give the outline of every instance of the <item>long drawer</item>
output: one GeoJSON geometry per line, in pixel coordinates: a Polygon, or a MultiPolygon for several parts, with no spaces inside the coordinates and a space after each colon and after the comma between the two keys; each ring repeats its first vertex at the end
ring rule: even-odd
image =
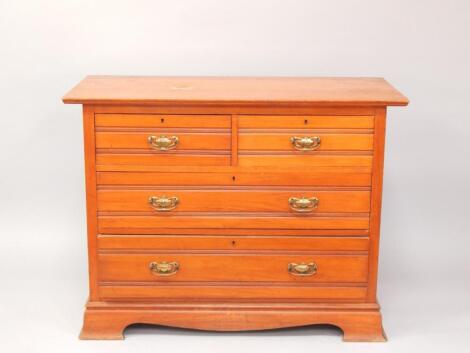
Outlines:
{"type": "Polygon", "coordinates": [[[348,237],[322,236],[264,236],[244,235],[246,236],[235,235],[231,236],[227,235],[183,235],[179,234],[171,235],[113,235],[98,235],[98,247],[100,250],[121,251],[144,251],[161,250],[178,251],[182,250],[197,251],[211,250],[212,251],[230,251],[234,250],[253,251],[332,251],[338,252],[345,251],[369,251],[369,238],[365,236],[348,237]]]}
{"type": "Polygon", "coordinates": [[[201,215],[189,214],[191,215],[169,214],[162,215],[102,215],[98,216],[98,232],[104,234],[152,234],[166,228],[175,229],[189,229],[193,228],[206,229],[219,229],[223,228],[240,229],[284,229],[309,230],[313,229],[332,230],[354,230],[358,229],[365,230],[369,228],[369,216],[360,214],[359,216],[330,216],[318,215],[303,217],[304,216],[253,215],[249,216],[239,215],[201,215]]]}
{"type": "Polygon", "coordinates": [[[270,255],[253,255],[233,253],[219,254],[208,254],[156,253],[154,254],[100,254],[98,258],[99,264],[99,282],[248,282],[280,282],[303,283],[365,283],[367,279],[368,267],[368,255],[335,255],[301,254],[291,255],[280,254],[270,255]]]}
{"type": "Polygon", "coordinates": [[[161,172],[97,172],[97,185],[167,185],[206,186],[210,185],[215,186],[220,186],[224,185],[231,186],[309,186],[313,185],[320,186],[371,186],[371,175],[367,168],[313,168],[303,172],[299,171],[280,171],[276,172],[268,171],[257,171],[252,168],[247,168],[244,170],[237,169],[229,171],[216,173],[202,172],[194,173],[187,169],[180,172],[169,172],[163,169],[161,172]]]}
{"type": "Polygon", "coordinates": [[[324,286],[314,285],[308,286],[290,285],[263,285],[265,286],[235,284],[231,285],[197,284],[199,285],[174,285],[170,284],[160,285],[134,285],[118,284],[112,284],[100,285],[98,288],[98,294],[101,300],[112,301],[135,300],[145,301],[152,300],[162,300],[169,301],[183,299],[187,301],[202,300],[231,300],[264,301],[285,302],[293,301],[312,302],[362,302],[366,299],[367,290],[367,286],[324,286]]]}
{"type": "MultiPolygon", "coordinates": [[[[212,153],[201,153],[181,154],[176,152],[164,153],[98,153],[96,157],[96,162],[97,166],[126,166],[135,167],[143,170],[147,167],[172,166],[226,166],[230,165],[231,159],[229,151],[212,151],[212,153]]],[[[238,157],[238,165],[241,167],[278,167],[288,168],[297,167],[307,168],[318,167],[365,167],[370,174],[372,167],[372,156],[370,153],[366,154],[357,154],[331,153],[329,154],[241,154],[238,157]]]]}
{"type": "Polygon", "coordinates": [[[232,189],[225,190],[177,189],[161,189],[155,188],[141,190],[99,189],[97,195],[98,211],[111,212],[115,211],[124,212],[239,212],[267,212],[306,213],[326,213],[330,212],[345,213],[370,212],[370,191],[320,191],[312,189],[284,190],[254,190],[232,189]]]}

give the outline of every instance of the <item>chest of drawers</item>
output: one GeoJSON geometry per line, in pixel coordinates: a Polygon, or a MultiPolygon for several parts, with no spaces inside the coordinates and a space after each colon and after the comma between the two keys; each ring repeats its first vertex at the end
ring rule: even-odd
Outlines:
{"type": "Polygon", "coordinates": [[[381,78],[262,78],[126,77],[92,76],[86,78],[64,97],[64,102],[82,104],[84,125],[90,291],[81,335],[82,339],[119,339],[128,325],[142,323],[218,331],[256,330],[317,324],[332,324],[343,330],[345,340],[384,341],[380,310],[376,296],[386,108],[391,105],[406,105],[408,100],[381,78]]]}

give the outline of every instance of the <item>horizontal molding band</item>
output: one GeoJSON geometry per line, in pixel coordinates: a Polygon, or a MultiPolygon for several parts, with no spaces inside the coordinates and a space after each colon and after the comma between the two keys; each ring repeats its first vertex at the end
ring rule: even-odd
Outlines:
{"type": "Polygon", "coordinates": [[[96,149],[97,155],[112,154],[124,154],[131,155],[129,154],[160,155],[189,155],[187,156],[196,155],[230,155],[231,151],[228,149],[221,149],[199,150],[177,150],[161,151],[150,149],[126,149],[109,148],[105,149],[96,149]]]}
{"type": "Polygon", "coordinates": [[[314,133],[323,134],[373,134],[375,129],[353,128],[314,128],[310,129],[306,128],[305,129],[279,128],[240,128],[238,130],[239,134],[258,134],[262,133],[277,134],[293,133],[304,134],[316,134],[314,133]]]}
{"type": "MultiPolygon", "coordinates": [[[[161,151],[150,149],[135,149],[109,148],[104,149],[96,149],[97,155],[104,154],[123,154],[168,155],[230,155],[230,150],[226,149],[194,150],[190,149],[184,150],[177,150],[161,151]]],[[[328,151],[311,151],[309,152],[299,151],[267,150],[240,150],[237,155],[262,155],[277,156],[275,155],[286,156],[292,155],[299,156],[313,156],[317,155],[322,156],[322,155],[339,156],[372,156],[373,152],[371,151],[348,151],[344,150],[328,151]]]]}
{"type": "Polygon", "coordinates": [[[319,303],[297,302],[277,303],[269,301],[264,302],[222,301],[211,302],[200,300],[186,300],[183,302],[157,302],[151,303],[122,301],[124,302],[87,302],[86,308],[94,310],[107,310],[111,309],[128,310],[177,310],[207,310],[216,311],[220,310],[241,311],[249,310],[258,311],[289,311],[293,310],[312,311],[342,311],[346,310],[351,311],[376,311],[380,309],[380,305],[376,303],[319,303]]]}
{"type": "Polygon", "coordinates": [[[166,128],[162,127],[120,127],[116,126],[114,127],[106,126],[108,127],[101,126],[97,126],[95,129],[96,132],[115,132],[119,133],[132,132],[150,132],[173,133],[200,134],[230,134],[232,129],[222,128],[201,128],[193,127],[195,128],[175,127],[170,127],[166,128]]]}
{"type": "Polygon", "coordinates": [[[324,155],[333,156],[372,156],[374,151],[348,151],[344,150],[332,151],[306,151],[308,152],[300,151],[294,151],[272,150],[239,150],[238,155],[253,155],[286,156],[292,155],[293,156],[326,156],[324,155]]]}
{"type": "Polygon", "coordinates": [[[189,212],[169,211],[161,212],[155,211],[141,212],[135,211],[131,212],[127,211],[99,211],[98,216],[114,217],[127,216],[147,216],[164,218],[181,216],[182,217],[206,217],[223,218],[242,217],[246,218],[273,217],[298,219],[330,217],[360,218],[369,217],[369,213],[360,212],[356,213],[314,213],[316,212],[308,213],[303,213],[266,212],[189,212]]]}
{"type": "Polygon", "coordinates": [[[309,237],[328,237],[351,238],[358,238],[369,237],[369,229],[287,229],[289,228],[281,229],[251,228],[247,229],[235,228],[226,228],[222,229],[202,227],[191,229],[187,229],[166,227],[162,227],[157,229],[153,229],[152,232],[144,231],[139,234],[138,230],[131,229],[132,231],[128,233],[122,233],[102,232],[98,233],[97,237],[134,236],[150,237],[157,236],[201,236],[201,235],[214,237],[235,236],[239,236],[244,238],[251,237],[298,237],[302,238],[309,237]]]}
{"type": "Polygon", "coordinates": [[[232,286],[255,287],[260,286],[261,283],[263,286],[282,287],[291,287],[295,286],[296,288],[315,287],[327,287],[331,288],[342,287],[367,288],[367,282],[348,283],[346,282],[328,282],[302,283],[282,282],[264,281],[242,282],[238,281],[228,282],[227,281],[221,282],[182,281],[174,282],[167,281],[155,283],[151,281],[113,281],[111,282],[97,282],[101,286],[133,286],[140,287],[144,286],[159,287],[179,287],[183,286],[206,287],[212,286],[221,287],[234,287],[232,286]]]}
{"type": "MultiPolygon", "coordinates": [[[[120,165],[97,165],[97,172],[126,172],[130,173],[134,172],[145,173],[187,173],[191,174],[204,173],[214,174],[224,173],[228,174],[237,173],[242,173],[255,174],[260,172],[267,173],[282,174],[301,173],[306,171],[302,165],[286,167],[280,167],[275,165],[269,166],[233,166],[219,165],[215,166],[199,165],[200,166],[183,165],[165,166],[167,165],[157,166],[120,165]],[[118,168],[118,170],[111,170],[111,168],[118,168]],[[138,170],[146,168],[148,170],[138,170]]],[[[328,174],[366,174],[370,176],[372,172],[371,168],[367,166],[315,166],[311,171],[315,174],[320,174],[324,177],[328,174]]]]}
{"type": "Polygon", "coordinates": [[[232,192],[249,190],[256,191],[277,191],[281,190],[290,191],[335,191],[370,191],[372,187],[362,186],[288,186],[284,185],[274,186],[239,185],[234,186],[228,185],[203,185],[199,186],[191,185],[150,185],[120,184],[118,185],[97,185],[97,190],[140,190],[144,191],[149,190],[149,191],[156,190],[177,190],[194,191],[211,190],[232,192]]]}

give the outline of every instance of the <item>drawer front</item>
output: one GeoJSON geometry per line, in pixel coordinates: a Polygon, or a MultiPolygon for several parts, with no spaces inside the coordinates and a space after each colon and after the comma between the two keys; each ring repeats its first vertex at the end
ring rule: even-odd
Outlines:
{"type": "Polygon", "coordinates": [[[317,191],[310,189],[286,190],[270,190],[258,191],[238,189],[226,190],[192,190],[170,189],[124,190],[103,190],[98,190],[97,199],[98,211],[107,212],[154,212],[158,213],[196,212],[279,212],[306,215],[318,213],[364,213],[370,211],[370,191],[317,191]],[[168,206],[163,204],[168,200],[168,206]],[[153,204],[148,201],[153,199],[153,204]]]}
{"type": "Polygon", "coordinates": [[[370,173],[372,169],[372,153],[361,155],[345,154],[324,154],[320,155],[302,154],[267,154],[263,155],[257,154],[244,154],[238,156],[238,160],[239,166],[244,167],[298,167],[300,166],[304,168],[313,167],[365,167],[370,173]]]}
{"type": "Polygon", "coordinates": [[[244,115],[239,117],[239,151],[238,162],[241,167],[274,167],[278,168],[313,167],[363,167],[371,171],[372,161],[374,116],[262,116],[244,115]]]}
{"type": "Polygon", "coordinates": [[[238,125],[240,129],[326,129],[374,129],[374,116],[341,116],[337,115],[325,116],[304,116],[252,115],[242,115],[238,117],[238,125]]]}
{"type": "Polygon", "coordinates": [[[141,173],[137,172],[97,172],[97,181],[98,185],[148,185],[203,186],[254,186],[258,185],[269,186],[308,186],[312,185],[321,186],[371,186],[371,173],[367,172],[367,168],[362,168],[357,171],[352,170],[348,171],[343,168],[339,171],[334,168],[312,168],[305,173],[297,172],[268,172],[264,171],[254,172],[241,172],[237,171],[224,173],[202,173],[181,172],[177,173],[169,172],[154,173],[154,172],[141,173]]]}
{"type": "Polygon", "coordinates": [[[170,131],[160,131],[156,132],[96,132],[96,149],[134,149],[165,153],[166,151],[160,151],[158,145],[154,145],[160,141],[177,141],[177,143],[169,147],[174,151],[187,150],[224,150],[229,151],[231,144],[231,137],[230,133],[201,133],[170,131]]]}
{"type": "Polygon", "coordinates": [[[96,158],[96,165],[99,166],[103,165],[114,166],[133,166],[141,168],[147,166],[213,166],[230,165],[230,156],[228,152],[224,153],[216,154],[204,154],[200,153],[196,154],[160,153],[150,153],[146,154],[134,153],[97,153],[96,158]]]}
{"type": "Polygon", "coordinates": [[[258,255],[236,254],[232,253],[223,255],[217,254],[196,254],[167,253],[163,254],[99,254],[99,282],[244,282],[281,282],[304,283],[365,283],[367,279],[368,267],[368,255],[316,255],[312,254],[294,255],[258,255]]]}
{"type": "Polygon", "coordinates": [[[219,229],[223,228],[240,229],[268,229],[310,230],[314,229],[329,230],[354,230],[359,229],[364,230],[369,228],[369,215],[351,216],[283,216],[245,216],[235,215],[231,216],[223,215],[205,215],[157,214],[155,215],[98,215],[98,232],[102,234],[152,234],[168,228],[173,229],[189,229],[193,228],[206,229],[219,229]]]}
{"type": "Polygon", "coordinates": [[[104,127],[131,128],[199,128],[228,129],[231,127],[231,115],[181,115],[159,114],[95,114],[95,125],[97,128],[104,127]]]}
{"type": "Polygon", "coordinates": [[[303,132],[278,133],[274,132],[245,133],[241,132],[239,135],[238,146],[241,151],[249,150],[256,151],[289,151],[296,152],[300,150],[304,153],[319,151],[369,151],[373,149],[373,134],[336,134],[312,132],[309,133],[303,132]]]}
{"type": "Polygon", "coordinates": [[[121,251],[130,250],[171,250],[175,251],[182,250],[191,250],[195,251],[208,250],[260,250],[293,251],[297,250],[320,251],[369,251],[369,237],[340,237],[328,236],[330,237],[318,236],[314,237],[308,236],[228,236],[194,235],[190,236],[180,235],[149,235],[145,236],[139,235],[98,235],[98,248],[101,250],[117,250],[121,251]]]}
{"type": "Polygon", "coordinates": [[[99,297],[103,300],[111,301],[134,300],[159,300],[178,299],[191,301],[203,299],[212,300],[231,300],[236,299],[240,300],[261,301],[272,300],[276,302],[302,301],[307,302],[362,302],[366,299],[367,290],[367,286],[320,286],[316,285],[308,286],[266,285],[262,286],[252,285],[229,285],[219,286],[211,284],[209,285],[184,285],[180,284],[176,285],[142,285],[108,284],[98,286],[99,297]]]}
{"type": "Polygon", "coordinates": [[[231,124],[231,115],[174,115],[152,114],[95,114],[96,144],[97,151],[96,160],[97,167],[120,168],[124,170],[131,168],[144,169],[149,167],[172,166],[230,166],[231,140],[230,128],[231,124]]]}

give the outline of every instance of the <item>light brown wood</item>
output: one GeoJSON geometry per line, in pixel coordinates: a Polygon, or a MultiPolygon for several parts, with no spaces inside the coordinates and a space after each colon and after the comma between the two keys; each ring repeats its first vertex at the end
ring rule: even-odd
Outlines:
{"type": "MultiPolygon", "coordinates": [[[[231,124],[232,122],[231,133],[231,165],[233,166],[237,166],[238,164],[238,153],[239,145],[238,147],[239,142],[238,123],[238,116],[236,115],[232,115],[232,119],[231,124]]],[[[234,179],[232,176],[232,180],[234,179]]]]}
{"type": "Polygon", "coordinates": [[[120,282],[147,282],[158,283],[181,282],[289,282],[302,284],[309,283],[365,283],[367,279],[368,267],[368,260],[367,255],[333,255],[311,254],[307,255],[295,254],[265,254],[261,255],[235,254],[184,254],[180,253],[124,254],[105,253],[99,255],[99,279],[101,283],[120,282]],[[151,262],[165,262],[178,262],[180,267],[174,275],[168,276],[155,275],[148,267],[151,262]],[[289,263],[313,263],[317,264],[318,269],[316,274],[309,276],[298,276],[290,274],[288,270],[289,263]]]}
{"type": "Polygon", "coordinates": [[[380,310],[378,306],[366,306],[362,304],[317,304],[313,303],[291,304],[236,304],[232,303],[224,304],[213,303],[209,304],[160,304],[96,303],[91,302],[87,306],[83,328],[80,338],[85,339],[124,339],[124,329],[128,326],[135,323],[156,324],[178,327],[217,331],[234,331],[271,329],[319,324],[328,324],[336,326],[344,332],[344,341],[372,341],[381,342],[386,340],[382,330],[380,310]]]}
{"type": "Polygon", "coordinates": [[[246,129],[320,129],[372,129],[374,126],[374,116],[372,115],[359,116],[351,115],[303,115],[299,116],[279,115],[239,115],[239,129],[246,129]]]}
{"type": "MultiPolygon", "coordinates": [[[[185,235],[199,235],[204,234],[220,236],[227,235],[253,236],[257,235],[262,236],[327,236],[344,237],[369,236],[369,229],[272,229],[274,228],[268,229],[259,228],[261,229],[224,228],[142,228],[138,229],[130,228],[126,234],[131,235],[136,235],[140,234],[145,235],[170,235],[174,236],[185,235]]],[[[103,235],[111,234],[113,233],[108,233],[103,235]]]]}
{"type": "Polygon", "coordinates": [[[244,167],[255,166],[280,166],[288,168],[294,166],[304,166],[305,168],[321,166],[339,167],[344,166],[358,166],[371,168],[372,164],[372,156],[368,155],[326,154],[294,154],[296,155],[288,154],[239,154],[239,165],[244,167]]]}
{"type": "Polygon", "coordinates": [[[377,109],[375,120],[376,127],[374,141],[374,156],[373,163],[372,186],[373,184],[371,199],[370,228],[370,244],[371,248],[369,268],[369,283],[367,297],[367,302],[376,302],[378,263],[381,213],[382,198],[383,168],[385,144],[386,114],[386,109],[377,109]]]}
{"type": "Polygon", "coordinates": [[[224,128],[229,129],[231,126],[231,117],[227,115],[205,115],[201,114],[185,115],[161,114],[96,114],[95,119],[97,127],[125,127],[129,128],[133,127],[142,128],[203,128],[214,128],[219,129],[224,128]]]}
{"type": "Polygon", "coordinates": [[[96,156],[96,165],[102,165],[139,166],[154,165],[159,166],[190,165],[204,165],[208,166],[213,165],[230,165],[230,154],[223,155],[207,154],[181,154],[169,153],[165,154],[159,153],[151,154],[125,153],[116,153],[112,154],[106,153],[98,153],[96,156]]]}
{"type": "Polygon", "coordinates": [[[251,251],[280,251],[284,250],[295,251],[334,251],[338,252],[345,251],[368,251],[369,247],[369,237],[324,237],[318,236],[314,237],[308,236],[222,236],[200,235],[193,236],[177,235],[152,235],[148,236],[142,235],[100,235],[98,238],[98,248],[101,250],[129,251],[170,250],[202,251],[200,250],[229,251],[238,250],[251,251]]]}
{"type": "Polygon", "coordinates": [[[164,131],[159,132],[96,132],[96,149],[131,149],[151,151],[153,153],[159,153],[164,154],[168,151],[160,151],[153,148],[148,142],[148,136],[177,136],[179,141],[174,151],[187,150],[231,150],[231,137],[229,133],[224,134],[220,133],[196,133],[192,132],[164,131]]]}
{"type": "Polygon", "coordinates": [[[316,153],[316,151],[370,151],[373,147],[373,134],[343,134],[325,133],[313,131],[303,132],[294,131],[289,133],[263,132],[255,132],[245,133],[241,132],[239,138],[239,151],[249,150],[254,151],[288,151],[297,152],[291,141],[291,137],[318,137],[322,140],[319,147],[313,151],[302,151],[303,154],[316,153]]]}
{"type": "Polygon", "coordinates": [[[153,105],[173,103],[178,104],[221,104],[238,105],[260,103],[299,105],[306,104],[336,106],[341,105],[366,106],[406,105],[409,101],[382,78],[340,78],[294,77],[289,78],[263,77],[250,78],[246,77],[148,77],[114,76],[88,76],[73,89],[62,98],[65,103],[110,104],[132,104],[153,105]]]}
{"type": "MultiPolygon", "coordinates": [[[[269,173],[274,176],[278,173],[285,176],[289,174],[302,173],[306,168],[301,165],[295,165],[288,168],[276,165],[256,166],[220,166],[192,165],[176,165],[171,167],[171,172],[178,173],[241,173],[262,174],[269,173]]],[[[97,172],[117,172],[121,171],[128,172],[136,171],[141,172],[169,172],[168,166],[148,165],[127,165],[123,166],[117,165],[96,165],[95,167],[97,172]]],[[[370,167],[354,166],[317,166],[314,170],[310,170],[312,174],[329,172],[335,174],[345,173],[352,177],[354,173],[366,173],[370,176],[372,171],[370,167]]],[[[218,156],[225,153],[217,153],[218,156]]],[[[186,153],[177,153],[181,155],[186,153]]]]}
{"type": "Polygon", "coordinates": [[[267,329],[323,323],[335,325],[343,330],[345,340],[384,341],[380,311],[376,300],[386,105],[407,105],[408,100],[382,79],[300,78],[223,78],[89,77],[63,98],[66,103],[85,103],[83,115],[84,121],[90,292],[81,339],[122,339],[125,327],[134,323],[146,323],[188,328],[222,331],[267,329]],[[174,150],[160,151],[149,148],[148,135],[177,135],[181,141],[174,150]],[[320,198],[318,208],[302,215],[289,208],[288,197],[314,197],[320,198]],[[319,136],[322,143],[316,151],[296,151],[289,140],[293,136],[319,136]],[[178,196],[179,203],[173,211],[160,212],[149,206],[149,196],[178,196]],[[181,267],[173,276],[160,276],[151,272],[148,264],[153,261],[177,261],[181,267]],[[289,273],[287,264],[294,263],[316,263],[317,273],[304,277],[289,273]]]}
{"type": "Polygon", "coordinates": [[[114,216],[98,216],[98,232],[105,234],[134,234],[151,230],[155,231],[160,228],[210,228],[275,229],[369,229],[369,217],[365,215],[363,216],[291,216],[229,216],[191,215],[185,216],[184,215],[159,215],[137,216],[124,215],[114,216]]]}
{"type": "Polygon", "coordinates": [[[288,186],[349,186],[353,187],[360,186],[371,186],[371,174],[367,172],[364,168],[353,171],[336,170],[333,167],[328,170],[316,168],[310,170],[306,173],[285,171],[281,172],[263,172],[255,173],[247,171],[238,171],[213,173],[205,172],[194,173],[188,172],[175,173],[162,171],[157,173],[151,172],[142,173],[136,172],[97,172],[97,181],[98,185],[162,185],[211,186],[288,186]]]}
{"type": "MultiPolygon", "coordinates": [[[[262,285],[258,283],[241,285],[243,284],[212,283],[204,285],[200,283],[188,284],[177,283],[179,284],[151,285],[138,284],[140,285],[112,284],[99,286],[99,299],[105,301],[119,301],[128,300],[158,302],[164,301],[169,302],[175,301],[180,302],[197,301],[236,302],[307,302],[364,302],[367,290],[365,286],[305,285],[301,286],[297,284],[271,285],[266,283],[262,285]]],[[[191,323],[187,322],[188,327],[198,328],[191,323]]]]}
{"type": "Polygon", "coordinates": [[[225,114],[232,115],[276,115],[299,116],[327,115],[366,116],[375,116],[375,106],[353,106],[349,105],[335,106],[313,105],[271,104],[255,103],[247,105],[208,104],[204,105],[198,104],[174,104],[168,103],[166,104],[151,105],[131,104],[120,105],[112,104],[100,104],[94,105],[95,113],[118,114],[197,114],[220,115],[225,114]]]}
{"type": "Polygon", "coordinates": [[[88,255],[89,290],[89,300],[98,300],[98,273],[97,250],[97,235],[98,231],[97,218],[97,209],[96,200],[97,198],[95,164],[96,164],[95,149],[94,111],[92,106],[85,105],[83,108],[83,120],[84,142],[86,195],[87,229],[88,255]]]}
{"type": "Polygon", "coordinates": [[[286,191],[271,189],[262,191],[238,189],[224,190],[204,190],[192,189],[188,190],[172,189],[121,190],[99,190],[97,198],[98,206],[98,211],[111,212],[158,212],[147,202],[150,196],[159,196],[178,197],[179,203],[175,209],[169,212],[173,213],[184,212],[284,212],[292,214],[297,214],[290,207],[288,201],[290,197],[317,197],[319,201],[318,207],[308,214],[331,212],[370,212],[370,191],[318,191],[306,189],[294,189],[286,191]]]}

